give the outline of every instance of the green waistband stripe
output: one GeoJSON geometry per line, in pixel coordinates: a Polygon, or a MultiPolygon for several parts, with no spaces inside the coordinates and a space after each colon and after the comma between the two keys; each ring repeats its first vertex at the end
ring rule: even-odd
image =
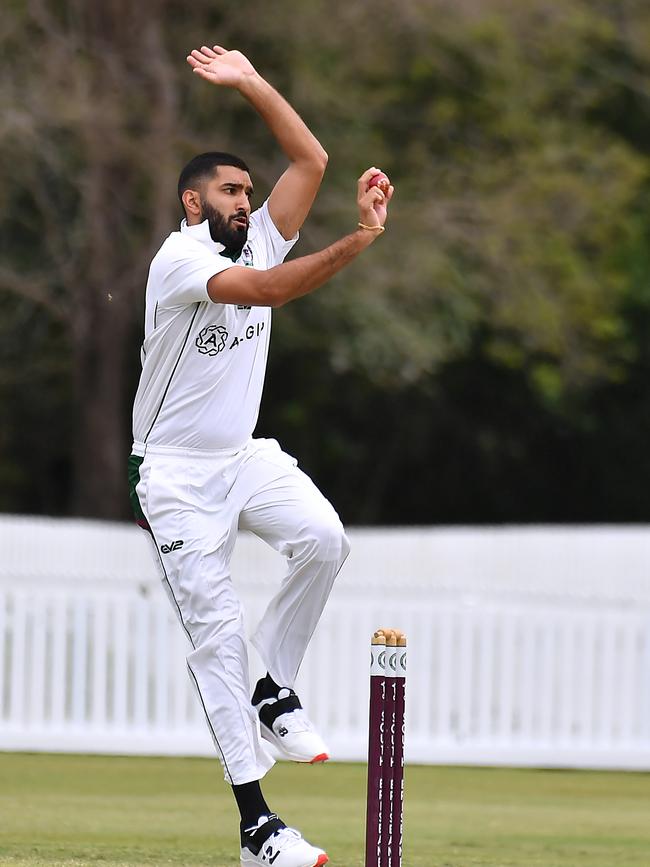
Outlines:
{"type": "Polygon", "coordinates": [[[128,472],[129,494],[132,510],[137,521],[141,521],[147,523],[146,518],[143,512],[136,492],[136,488],[140,480],[140,467],[144,459],[143,456],[131,454],[128,460],[128,472]]]}

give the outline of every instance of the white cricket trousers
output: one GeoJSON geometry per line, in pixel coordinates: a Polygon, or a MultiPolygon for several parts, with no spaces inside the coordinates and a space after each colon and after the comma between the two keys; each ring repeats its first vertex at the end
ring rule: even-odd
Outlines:
{"type": "Polygon", "coordinates": [[[350,549],[338,514],[292,457],[282,451],[275,440],[253,439],[237,451],[208,452],[139,445],[144,454],[135,491],[150,530],[162,579],[192,646],[187,662],[229,783],[241,784],[261,779],[274,762],[261,739],[257,714],[251,703],[247,647],[242,608],[231,581],[230,563],[238,528],[250,530],[287,558],[287,572],[251,639],[271,677],[278,685],[292,686],[335,579],[350,549]]]}

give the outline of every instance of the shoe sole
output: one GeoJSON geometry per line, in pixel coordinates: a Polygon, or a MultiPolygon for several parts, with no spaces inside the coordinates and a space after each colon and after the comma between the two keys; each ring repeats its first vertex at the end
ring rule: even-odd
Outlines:
{"type": "MultiPolygon", "coordinates": [[[[309,764],[323,763],[329,760],[330,756],[326,753],[321,753],[309,761],[309,764]]],[[[326,863],[325,861],[321,863],[326,863]]]]}
{"type": "MultiPolygon", "coordinates": [[[[329,858],[327,854],[324,854],[319,856],[313,867],[322,867],[329,862],[329,858]]],[[[241,859],[240,862],[241,867],[257,867],[258,862],[247,859],[241,859]]]]}

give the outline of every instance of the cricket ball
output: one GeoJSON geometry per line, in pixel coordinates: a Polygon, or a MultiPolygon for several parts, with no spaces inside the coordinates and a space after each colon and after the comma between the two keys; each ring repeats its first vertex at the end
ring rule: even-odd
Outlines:
{"type": "Polygon", "coordinates": [[[368,188],[377,187],[387,196],[390,185],[390,180],[387,175],[382,172],[379,172],[371,177],[368,183],[368,188]]]}

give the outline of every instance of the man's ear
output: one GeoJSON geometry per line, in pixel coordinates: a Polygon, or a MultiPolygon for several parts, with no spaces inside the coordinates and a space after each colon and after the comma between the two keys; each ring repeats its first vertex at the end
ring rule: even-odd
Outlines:
{"type": "Polygon", "coordinates": [[[182,193],[182,202],[187,214],[197,217],[201,216],[202,207],[201,209],[200,193],[198,191],[187,189],[182,193]]]}

